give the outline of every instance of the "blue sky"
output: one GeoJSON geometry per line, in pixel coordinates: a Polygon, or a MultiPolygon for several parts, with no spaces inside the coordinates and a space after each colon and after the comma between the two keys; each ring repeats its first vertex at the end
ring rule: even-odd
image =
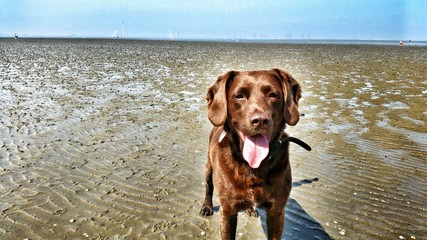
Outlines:
{"type": "Polygon", "coordinates": [[[423,0],[265,0],[202,0],[198,1],[184,0],[120,0],[0,0],[0,36],[12,36],[17,33],[22,36],[86,36],[111,37],[121,33],[124,24],[125,36],[133,38],[145,37],[149,38],[168,37],[170,32],[175,38],[206,38],[258,38],[281,39],[289,38],[296,39],[304,38],[317,39],[417,40],[427,40],[427,1],[423,0]]]}

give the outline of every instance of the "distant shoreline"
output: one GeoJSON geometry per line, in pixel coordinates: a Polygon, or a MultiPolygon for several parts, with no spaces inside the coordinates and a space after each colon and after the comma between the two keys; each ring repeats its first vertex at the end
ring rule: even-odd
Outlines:
{"type": "Polygon", "coordinates": [[[209,42],[252,43],[256,43],[287,44],[334,44],[357,45],[399,45],[400,41],[402,41],[405,46],[427,46],[427,40],[369,40],[345,39],[249,39],[241,38],[243,39],[235,38],[237,39],[217,38],[179,38],[175,39],[165,38],[126,38],[92,37],[50,37],[40,36],[20,37],[17,39],[11,36],[0,36],[0,40],[28,40],[35,39],[39,40],[43,39],[50,40],[100,40],[123,41],[159,41],[182,42],[209,42]]]}

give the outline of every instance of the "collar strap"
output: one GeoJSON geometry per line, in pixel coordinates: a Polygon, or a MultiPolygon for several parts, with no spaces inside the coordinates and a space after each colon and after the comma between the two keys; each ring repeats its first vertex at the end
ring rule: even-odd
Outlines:
{"type": "Polygon", "coordinates": [[[219,143],[223,142],[222,141],[225,137],[227,133],[225,130],[223,130],[219,138],[219,143]]]}
{"type": "Polygon", "coordinates": [[[283,144],[289,142],[293,142],[304,148],[305,150],[310,151],[311,151],[311,147],[308,144],[301,140],[297,138],[293,137],[287,136],[278,141],[278,142],[275,148],[270,155],[269,158],[270,159],[278,152],[283,144]]]}

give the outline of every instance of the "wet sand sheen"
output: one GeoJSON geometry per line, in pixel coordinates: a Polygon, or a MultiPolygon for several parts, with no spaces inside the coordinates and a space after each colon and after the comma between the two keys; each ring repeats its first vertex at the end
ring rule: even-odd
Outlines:
{"type": "MultiPolygon", "coordinates": [[[[427,70],[424,65],[427,60],[427,47],[355,45],[252,44],[90,40],[1,40],[0,77],[1,124],[0,159],[0,238],[59,239],[63,238],[116,239],[219,239],[219,212],[208,218],[197,216],[204,195],[203,174],[210,125],[205,115],[204,93],[219,75],[230,69],[268,69],[279,66],[292,73],[303,85],[303,98],[299,108],[304,115],[298,125],[287,130],[290,134],[310,143],[314,150],[309,154],[296,146],[291,147],[294,187],[286,211],[286,239],[305,239],[316,236],[322,239],[427,239],[427,193],[427,151],[426,122],[427,70]]],[[[265,239],[265,218],[249,218],[242,214],[239,218],[239,239],[265,239]]]]}

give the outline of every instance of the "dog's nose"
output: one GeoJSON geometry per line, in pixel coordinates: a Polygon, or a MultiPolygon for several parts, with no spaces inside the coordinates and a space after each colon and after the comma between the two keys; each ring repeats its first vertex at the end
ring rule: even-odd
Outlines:
{"type": "Polygon", "coordinates": [[[257,127],[259,126],[263,126],[269,124],[270,120],[270,119],[267,115],[261,114],[254,114],[251,119],[251,123],[252,125],[257,127]]]}

